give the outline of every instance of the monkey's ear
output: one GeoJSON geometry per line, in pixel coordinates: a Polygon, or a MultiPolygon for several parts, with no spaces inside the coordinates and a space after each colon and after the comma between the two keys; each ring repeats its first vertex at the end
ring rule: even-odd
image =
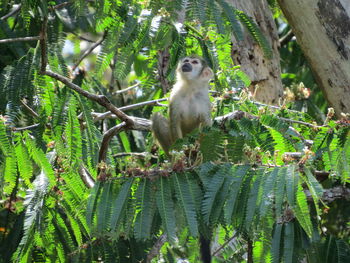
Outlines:
{"type": "Polygon", "coordinates": [[[209,79],[213,78],[214,74],[212,70],[208,67],[207,67],[204,69],[203,70],[201,74],[201,77],[202,79],[211,80],[209,79]]]}

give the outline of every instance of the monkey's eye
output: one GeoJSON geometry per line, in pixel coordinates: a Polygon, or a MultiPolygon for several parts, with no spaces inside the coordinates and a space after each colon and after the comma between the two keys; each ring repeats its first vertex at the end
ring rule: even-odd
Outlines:
{"type": "Polygon", "coordinates": [[[198,64],[199,63],[198,60],[194,60],[193,59],[192,64],[198,64]]]}
{"type": "Polygon", "coordinates": [[[182,62],[186,63],[189,62],[189,61],[190,60],[186,59],[182,62]]]}

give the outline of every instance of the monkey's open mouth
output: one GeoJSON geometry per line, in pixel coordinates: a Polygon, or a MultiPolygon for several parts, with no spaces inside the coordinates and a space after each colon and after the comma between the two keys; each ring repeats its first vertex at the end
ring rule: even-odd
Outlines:
{"type": "Polygon", "coordinates": [[[191,72],[192,70],[192,66],[190,65],[192,64],[186,63],[182,66],[182,71],[185,72],[191,72]]]}

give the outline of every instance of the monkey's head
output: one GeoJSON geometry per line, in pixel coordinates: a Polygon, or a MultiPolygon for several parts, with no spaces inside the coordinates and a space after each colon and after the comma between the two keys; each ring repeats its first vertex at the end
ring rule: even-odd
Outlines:
{"type": "Polygon", "coordinates": [[[200,81],[207,82],[213,77],[213,73],[211,69],[209,67],[204,59],[198,56],[189,56],[180,60],[180,61],[177,67],[177,74],[178,80],[180,79],[188,81],[200,81]]]}

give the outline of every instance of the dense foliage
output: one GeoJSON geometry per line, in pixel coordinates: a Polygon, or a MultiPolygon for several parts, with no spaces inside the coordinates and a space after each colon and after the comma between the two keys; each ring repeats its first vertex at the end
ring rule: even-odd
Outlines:
{"type": "MultiPolygon", "coordinates": [[[[325,104],[321,93],[315,91],[311,97],[301,81],[316,89],[306,64],[291,59],[286,49],[296,57],[302,56],[294,41],[282,48],[284,83],[289,86],[288,93],[295,101],[275,107],[252,101],[247,90],[251,80],[230,59],[231,34],[239,40],[248,32],[262,48],[267,59],[273,55],[268,42],[250,17],[221,0],[162,1],[158,0],[142,1],[64,1],[2,0],[0,8],[0,39],[9,39],[0,44],[0,184],[1,192],[0,215],[0,262],[160,262],[176,262],[179,258],[197,263],[199,259],[198,238],[199,234],[212,238],[212,252],[217,262],[296,262],[305,259],[309,262],[349,262],[349,203],[343,198],[349,195],[350,171],[350,123],[348,118],[334,121],[332,110],[325,112],[325,104]],[[172,163],[157,147],[149,131],[149,116],[156,111],[167,111],[163,99],[174,81],[174,70],[179,57],[194,53],[203,55],[216,74],[212,84],[213,117],[215,121],[213,127],[194,132],[175,145],[172,163]],[[179,20],[183,7],[187,9],[185,22],[179,20]],[[29,36],[35,39],[14,41],[8,40],[29,36]]],[[[285,24],[274,1],[270,1],[279,24],[285,24]]]]}

